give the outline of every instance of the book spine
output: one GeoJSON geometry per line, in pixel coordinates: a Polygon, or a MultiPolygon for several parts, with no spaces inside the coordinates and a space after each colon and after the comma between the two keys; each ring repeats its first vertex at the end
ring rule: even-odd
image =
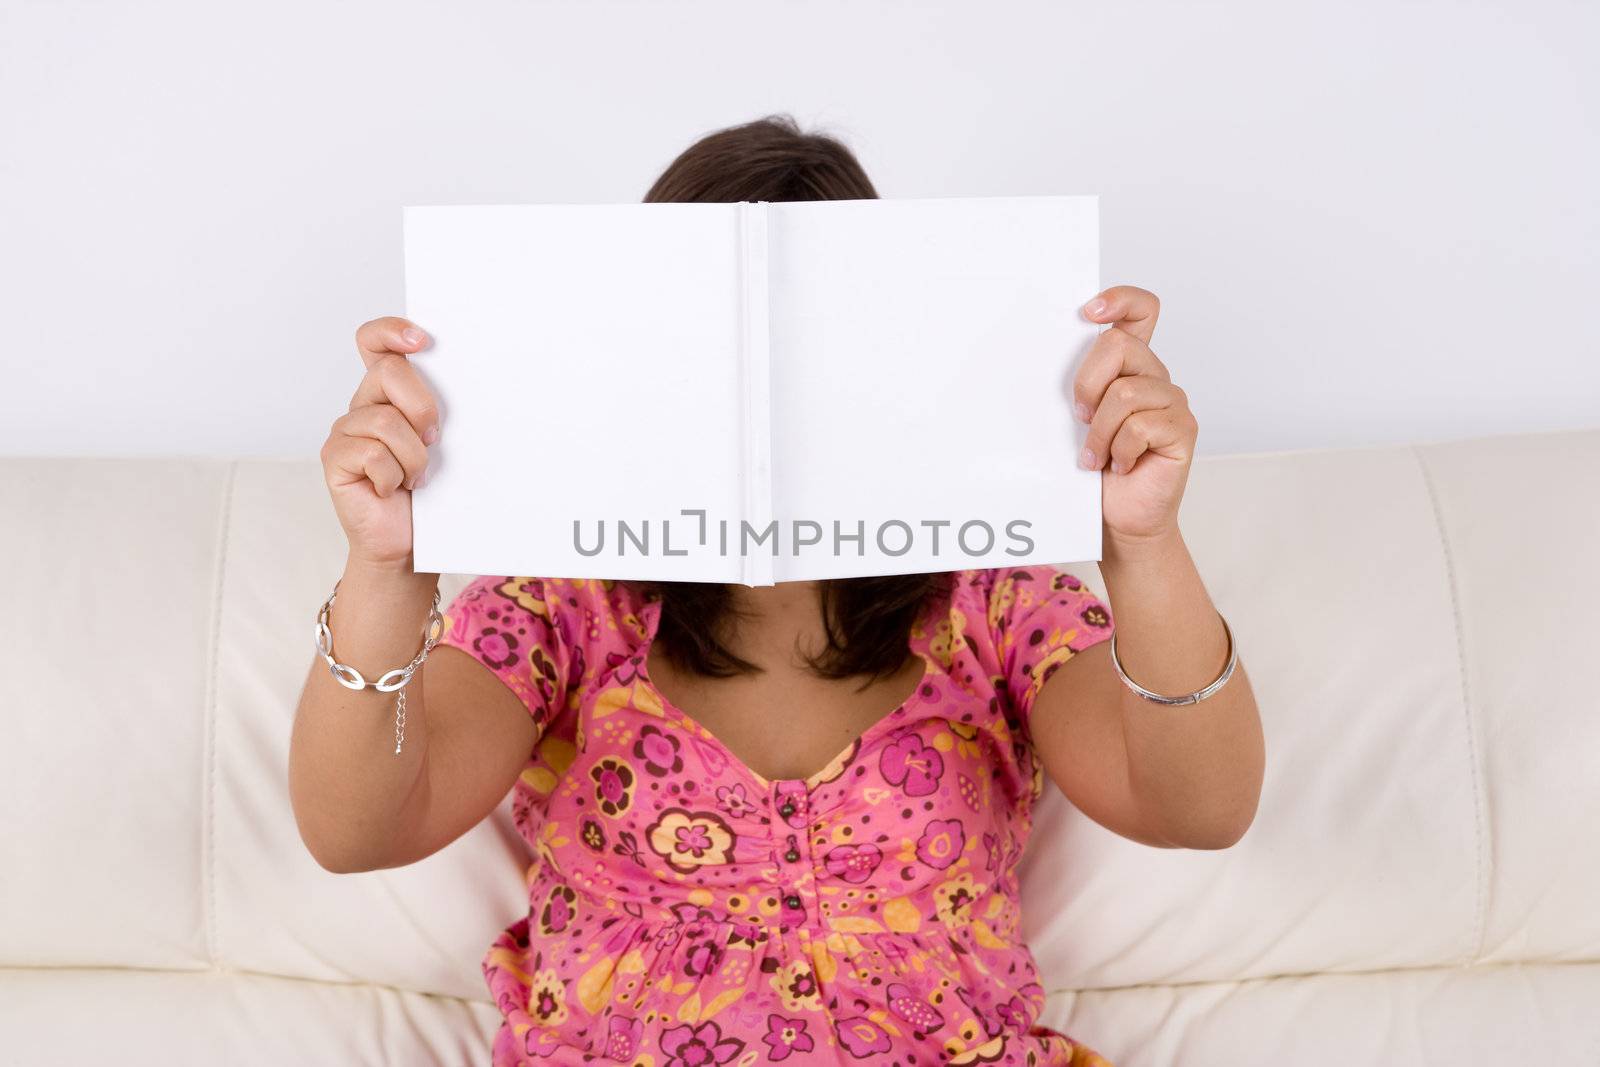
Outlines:
{"type": "Polygon", "coordinates": [[[742,443],[743,461],[743,522],[748,523],[749,537],[741,528],[737,542],[741,550],[741,581],[748,586],[769,586],[773,584],[773,552],[777,542],[776,531],[766,534],[772,524],[770,350],[768,262],[768,202],[740,202],[740,223],[741,331],[740,348],[743,395],[742,443]]]}

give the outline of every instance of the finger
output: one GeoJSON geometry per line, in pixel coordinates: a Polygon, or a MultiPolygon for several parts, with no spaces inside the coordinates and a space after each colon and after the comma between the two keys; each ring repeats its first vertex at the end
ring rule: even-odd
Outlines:
{"type": "Polygon", "coordinates": [[[1083,307],[1084,315],[1092,322],[1107,323],[1132,334],[1147,344],[1152,340],[1160,309],[1160,301],[1153,292],[1133,286],[1115,286],[1103,291],[1083,307]]]}
{"type": "Polygon", "coordinates": [[[1175,406],[1157,409],[1144,409],[1133,412],[1122,423],[1110,445],[1111,473],[1126,474],[1132,470],[1139,457],[1147,453],[1159,454],[1175,459],[1186,459],[1192,453],[1187,414],[1175,406]]]}
{"type": "Polygon", "coordinates": [[[371,438],[381,441],[399,462],[404,472],[403,483],[407,489],[419,483],[426,469],[429,459],[426,447],[410,422],[396,407],[388,404],[372,404],[360,407],[336,419],[332,431],[356,437],[371,438]]]}
{"type": "Polygon", "coordinates": [[[437,440],[439,433],[439,413],[435,396],[406,357],[389,354],[370,366],[349,403],[351,412],[368,405],[391,405],[398,409],[411,424],[424,444],[431,445],[437,440]]]}
{"type": "Polygon", "coordinates": [[[1155,376],[1121,376],[1110,386],[1091,423],[1079,465],[1089,469],[1101,469],[1109,459],[1110,447],[1126,419],[1139,411],[1164,409],[1173,405],[1181,393],[1175,386],[1155,376]]]}
{"type": "Polygon", "coordinates": [[[337,488],[365,480],[370,482],[378,497],[388,498],[402,485],[405,475],[402,465],[383,442],[375,438],[339,434],[330,437],[324,446],[322,455],[330,486],[337,488]]]}
{"type": "Polygon", "coordinates": [[[1127,375],[1144,375],[1170,382],[1170,373],[1144,341],[1122,330],[1110,329],[1100,334],[1081,363],[1074,379],[1074,407],[1080,421],[1089,422],[1102,402],[1105,391],[1117,378],[1127,375]]]}
{"type": "Polygon", "coordinates": [[[425,332],[406,319],[393,316],[377,318],[361,325],[356,332],[356,346],[365,366],[370,367],[385,356],[391,354],[407,355],[422,350],[430,343],[430,339],[425,332]]]}

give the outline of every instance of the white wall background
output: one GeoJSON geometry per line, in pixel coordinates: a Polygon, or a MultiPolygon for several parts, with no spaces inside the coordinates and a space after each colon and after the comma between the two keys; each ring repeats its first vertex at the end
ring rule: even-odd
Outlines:
{"type": "Polygon", "coordinates": [[[0,1],[0,453],[314,455],[360,376],[350,334],[363,319],[403,310],[399,206],[409,203],[637,201],[664,164],[701,133],[780,109],[846,138],[886,197],[1098,192],[1102,197],[1104,279],[1153,288],[1165,301],[1155,347],[1192,398],[1204,453],[1370,444],[1600,425],[1600,121],[1600,5],[1589,3],[1224,3],[636,2],[94,3],[77,0],[0,1]]]}

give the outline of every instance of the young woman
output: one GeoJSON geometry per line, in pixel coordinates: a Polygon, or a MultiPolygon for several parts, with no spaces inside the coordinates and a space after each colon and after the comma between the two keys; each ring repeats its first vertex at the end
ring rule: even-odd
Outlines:
{"type": "MultiPolygon", "coordinates": [[[[1077,577],[1046,565],[749,588],[484,575],[448,604],[439,642],[405,690],[404,746],[395,753],[395,694],[347,689],[314,662],[295,721],[289,772],[295,814],[308,850],[331,872],[397,867],[432,854],[481,820],[513,789],[516,825],[533,852],[527,911],[488,950],[483,971],[505,1019],[494,1042],[494,1064],[615,1062],[663,1067],[772,1063],[1107,1065],[1091,1048],[1038,1022],[1045,994],[1020,931],[1017,867],[1046,775],[1086,814],[1115,832],[1155,847],[1225,848],[1254,820],[1265,756],[1255,702],[1241,668],[1228,675],[1232,639],[1202,584],[1175,521],[1198,431],[1184,395],[1149,347],[1159,308],[1151,292],[1119,285],[1090,300],[1085,315],[1107,325],[1077,374],[1074,399],[1090,430],[1082,464],[1103,471],[1103,578],[1119,609],[1113,660],[1111,611],[1077,577]],[[1173,706],[1158,698],[1203,692],[1202,702],[1173,706]]],[[[339,659],[373,677],[416,656],[439,575],[411,573],[409,492],[427,478],[427,449],[442,433],[434,401],[407,359],[429,345],[421,324],[382,317],[356,332],[367,374],[322,449],[326,478],[350,551],[328,619],[339,659]]],[[[656,182],[646,201],[862,199],[877,193],[846,147],[775,117],[714,133],[687,149],[656,182]]],[[[508,491],[538,492],[537,471],[509,480],[508,491]]]]}

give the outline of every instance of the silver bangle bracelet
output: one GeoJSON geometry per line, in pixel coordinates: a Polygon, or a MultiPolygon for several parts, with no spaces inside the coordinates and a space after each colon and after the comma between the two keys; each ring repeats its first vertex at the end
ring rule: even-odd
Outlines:
{"type": "Polygon", "coordinates": [[[1228,641],[1228,657],[1226,665],[1218,677],[1204,688],[1182,696],[1170,697],[1155,693],[1137,684],[1126,673],[1117,655],[1115,631],[1111,637],[1111,657],[1115,668],[1122,681],[1136,693],[1145,699],[1155,703],[1172,706],[1194,704],[1212,695],[1226,683],[1234,672],[1237,662],[1237,651],[1231,631],[1225,618],[1218,611],[1218,616],[1222,621],[1228,641]]]}
{"type": "Polygon", "coordinates": [[[406,686],[443,634],[443,618],[440,612],[441,596],[439,589],[435,589],[425,627],[422,648],[409,664],[386,672],[373,681],[368,681],[356,668],[336,661],[332,649],[333,637],[330,624],[332,605],[336,598],[339,582],[335,581],[334,589],[318,611],[315,629],[315,649],[326,663],[332,676],[345,688],[358,691],[370,688],[380,692],[397,692],[395,736],[396,740],[395,755],[401,754],[405,726],[406,686]]]}

